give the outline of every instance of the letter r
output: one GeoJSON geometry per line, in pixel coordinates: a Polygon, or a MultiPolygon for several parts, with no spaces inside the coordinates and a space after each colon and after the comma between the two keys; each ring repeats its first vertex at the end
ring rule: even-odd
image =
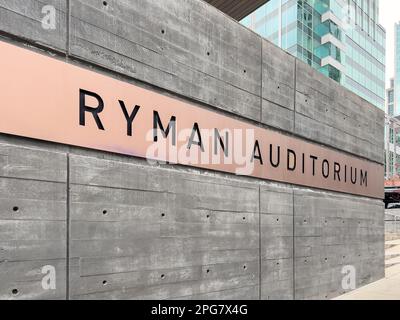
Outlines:
{"type": "Polygon", "coordinates": [[[101,130],[105,130],[103,125],[98,114],[102,112],[104,108],[104,103],[102,99],[98,94],[82,89],[80,89],[80,97],[79,106],[80,116],[80,120],[79,122],[81,126],[85,126],[85,113],[88,112],[92,113],[98,128],[101,130]],[[90,107],[86,105],[86,96],[90,96],[94,98],[98,101],[98,106],[96,107],[90,107]]]}

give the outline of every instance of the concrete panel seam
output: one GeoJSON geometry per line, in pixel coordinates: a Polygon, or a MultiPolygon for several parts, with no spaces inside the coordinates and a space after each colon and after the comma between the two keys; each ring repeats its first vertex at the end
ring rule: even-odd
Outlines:
{"type": "Polygon", "coordinates": [[[292,190],[292,247],[293,245],[292,250],[292,270],[293,282],[292,287],[293,285],[292,291],[293,289],[293,294],[292,299],[295,300],[295,295],[296,289],[295,291],[296,286],[295,279],[296,272],[295,271],[295,227],[295,193],[293,187],[292,190]]]}
{"type": "Polygon", "coordinates": [[[263,109],[262,105],[263,103],[263,58],[264,60],[263,53],[263,43],[261,38],[260,37],[261,44],[260,48],[261,54],[261,62],[260,69],[261,67],[260,78],[260,115],[259,122],[262,123],[262,119],[263,109]]]}
{"type": "Polygon", "coordinates": [[[3,179],[21,180],[24,181],[36,181],[52,183],[57,184],[63,184],[66,182],[59,181],[55,181],[46,179],[28,178],[17,177],[13,177],[2,175],[0,175],[0,178],[3,179]]]}
{"type": "MultiPolygon", "coordinates": [[[[351,137],[355,139],[360,140],[366,143],[374,145],[369,139],[366,139],[362,138],[350,133],[333,126],[328,123],[320,122],[321,123],[327,127],[336,130],[340,131],[342,133],[346,134],[351,137]]],[[[375,162],[380,164],[384,164],[375,159],[369,159],[367,156],[363,155],[358,155],[349,151],[345,149],[341,150],[338,146],[329,146],[332,148],[339,150],[339,151],[349,153],[357,156],[358,157],[366,159],[369,161],[375,162]]],[[[315,121],[317,120],[307,115],[300,113],[302,117],[315,121]]],[[[318,142],[316,140],[312,140],[309,138],[305,138],[316,143],[318,142]]],[[[323,143],[327,146],[329,144],[323,143]]],[[[297,135],[299,135],[298,132],[297,135]]]]}
{"type": "Polygon", "coordinates": [[[48,46],[48,45],[37,42],[29,38],[24,37],[11,34],[5,31],[1,30],[0,31],[1,40],[12,43],[21,47],[27,47],[31,49],[31,48],[38,49],[47,53],[54,54],[64,57],[66,56],[66,52],[56,48],[48,46]]]}
{"type": "Polygon", "coordinates": [[[294,62],[294,102],[293,119],[293,132],[296,132],[296,105],[297,87],[297,59],[295,59],[294,62]]]}
{"type": "Polygon", "coordinates": [[[70,20],[71,22],[71,0],[67,0],[66,6],[67,6],[66,10],[67,8],[66,22],[67,26],[66,27],[66,55],[67,61],[68,63],[70,52],[70,35],[71,31],[70,29],[71,25],[70,20]]]}
{"type": "Polygon", "coordinates": [[[67,191],[66,200],[66,299],[69,300],[70,298],[70,289],[69,284],[70,280],[70,156],[68,152],[67,155],[67,174],[66,193],[67,191]]]}
{"type": "Polygon", "coordinates": [[[262,243],[261,236],[261,185],[259,185],[258,190],[259,202],[258,206],[259,224],[259,300],[263,299],[262,298],[262,291],[261,287],[262,279],[261,273],[262,267],[262,260],[261,255],[262,257],[261,247],[262,243]]]}

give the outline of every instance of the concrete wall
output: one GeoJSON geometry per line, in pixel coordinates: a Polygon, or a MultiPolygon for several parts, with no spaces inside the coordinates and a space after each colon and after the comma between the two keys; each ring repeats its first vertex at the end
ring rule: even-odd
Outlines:
{"type": "Polygon", "coordinates": [[[385,234],[387,235],[392,234],[399,235],[400,238],[400,220],[394,221],[396,220],[385,220],[385,234]]]}
{"type": "MultiPolygon", "coordinates": [[[[356,266],[358,287],[384,276],[384,208],[380,200],[304,188],[173,165],[152,165],[141,159],[37,141],[0,134],[0,299],[112,299],[147,299],[327,299],[342,293],[342,266],[356,266]],[[57,290],[42,290],[43,265],[55,265],[57,277],[57,290]]],[[[8,41],[102,73],[260,125],[269,127],[379,163],[383,163],[384,113],[200,0],[109,0],[105,2],[96,0],[0,1],[0,31],[2,41],[8,41]],[[45,3],[56,7],[57,29],[43,30],[41,23],[45,3]]]]}
{"type": "Polygon", "coordinates": [[[400,217],[399,210],[395,209],[389,209],[391,210],[386,210],[385,219],[385,237],[386,241],[398,239],[400,238],[400,217]]]}

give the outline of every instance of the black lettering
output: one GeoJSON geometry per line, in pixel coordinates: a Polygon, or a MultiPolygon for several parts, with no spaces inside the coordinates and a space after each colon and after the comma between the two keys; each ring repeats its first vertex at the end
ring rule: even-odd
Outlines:
{"type": "Polygon", "coordinates": [[[274,164],[273,160],[273,156],[272,152],[273,146],[274,145],[270,144],[270,164],[275,168],[279,167],[280,163],[280,146],[277,146],[277,160],[274,164]]]}
{"type": "Polygon", "coordinates": [[[361,181],[360,184],[362,187],[364,184],[366,188],[368,185],[368,172],[366,171],[360,170],[360,177],[361,181]]]}
{"type": "Polygon", "coordinates": [[[229,140],[229,135],[228,130],[225,134],[226,147],[223,140],[219,133],[218,129],[215,128],[214,131],[214,154],[217,155],[218,155],[218,147],[217,149],[218,141],[221,147],[221,148],[225,155],[225,157],[228,157],[229,152],[228,151],[229,140]]]}
{"type": "Polygon", "coordinates": [[[80,111],[80,124],[81,126],[85,126],[85,114],[86,112],[90,112],[93,116],[97,125],[97,127],[101,130],[105,130],[103,125],[98,114],[102,112],[104,108],[104,103],[101,97],[97,94],[93,92],[82,89],[80,89],[80,101],[79,109],[80,111]],[[86,105],[86,96],[90,96],[94,98],[98,101],[98,106],[96,107],[90,107],[86,105]]]}
{"type": "Polygon", "coordinates": [[[334,165],[334,178],[335,182],[336,180],[341,181],[340,175],[341,167],[339,163],[335,162],[334,165]]]}
{"type": "Polygon", "coordinates": [[[352,184],[356,184],[357,180],[357,168],[354,168],[354,177],[353,174],[353,167],[351,167],[351,180],[352,184]]]}
{"type": "Polygon", "coordinates": [[[315,161],[318,160],[318,157],[311,155],[310,156],[310,157],[313,161],[312,173],[314,177],[315,175],[315,161]]]}
{"type": "Polygon", "coordinates": [[[126,119],[127,121],[127,134],[128,136],[132,136],[132,123],[136,116],[140,108],[140,106],[136,105],[135,106],[131,114],[129,115],[124,102],[125,101],[119,100],[119,103],[126,119]]]}
{"type": "Polygon", "coordinates": [[[260,161],[261,165],[263,165],[262,154],[261,156],[260,148],[258,140],[256,140],[255,143],[252,156],[251,161],[252,162],[254,162],[254,159],[258,159],[260,161]],[[258,154],[255,153],[257,152],[258,154]]]}
{"type": "Polygon", "coordinates": [[[290,171],[294,171],[296,168],[296,154],[293,150],[289,149],[287,151],[287,170],[290,171]],[[292,155],[293,163],[291,166],[290,159],[292,155]]]}
{"type": "Polygon", "coordinates": [[[328,160],[324,159],[326,160],[323,160],[322,167],[322,174],[325,179],[326,179],[330,176],[329,175],[330,168],[328,160]]]}
{"type": "Polygon", "coordinates": [[[172,130],[172,145],[175,146],[176,144],[176,117],[174,116],[171,117],[167,127],[165,131],[163,126],[158,112],[154,110],[153,113],[153,141],[156,142],[158,141],[158,129],[160,129],[163,136],[166,139],[169,134],[170,130],[172,130]]]}
{"type": "Polygon", "coordinates": [[[192,145],[193,144],[194,144],[198,145],[201,149],[202,152],[204,152],[204,147],[202,143],[202,140],[198,123],[194,123],[194,125],[192,131],[187,148],[190,149],[192,145]],[[197,133],[198,139],[198,141],[194,141],[194,138],[197,133]]]}

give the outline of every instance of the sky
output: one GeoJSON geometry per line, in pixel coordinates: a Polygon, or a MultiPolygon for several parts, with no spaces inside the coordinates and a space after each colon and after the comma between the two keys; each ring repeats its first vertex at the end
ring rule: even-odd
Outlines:
{"type": "Polygon", "coordinates": [[[400,0],[380,0],[380,23],[386,30],[386,83],[388,88],[390,79],[394,76],[394,24],[400,21],[400,0]]]}

